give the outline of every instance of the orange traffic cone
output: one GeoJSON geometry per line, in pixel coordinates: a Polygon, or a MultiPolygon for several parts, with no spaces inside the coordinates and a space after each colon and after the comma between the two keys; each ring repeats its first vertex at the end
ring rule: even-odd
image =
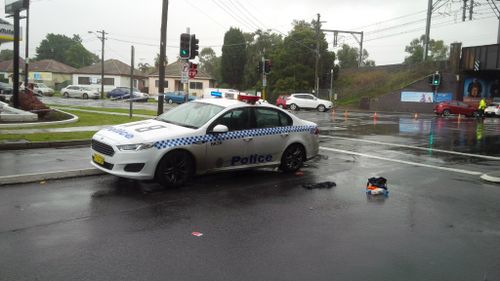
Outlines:
{"type": "Polygon", "coordinates": [[[457,121],[459,124],[461,121],[461,114],[458,114],[457,121]]]}
{"type": "Polygon", "coordinates": [[[415,120],[418,119],[418,113],[416,113],[415,112],[414,117],[415,120]]]}
{"type": "Polygon", "coordinates": [[[377,112],[375,112],[373,116],[374,119],[377,119],[377,112]]]}
{"type": "Polygon", "coordinates": [[[347,118],[348,116],[348,112],[349,111],[345,110],[344,117],[347,118]]]}

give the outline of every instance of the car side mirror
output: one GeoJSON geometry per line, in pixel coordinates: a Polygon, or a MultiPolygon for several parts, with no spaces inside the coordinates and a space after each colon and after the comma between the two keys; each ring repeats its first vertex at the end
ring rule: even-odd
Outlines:
{"type": "Polygon", "coordinates": [[[219,124],[215,126],[211,132],[212,133],[218,134],[227,133],[229,130],[227,126],[220,124],[219,124]]]}

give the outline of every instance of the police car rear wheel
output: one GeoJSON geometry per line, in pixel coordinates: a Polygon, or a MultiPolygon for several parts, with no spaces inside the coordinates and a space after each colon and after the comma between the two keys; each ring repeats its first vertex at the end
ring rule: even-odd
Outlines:
{"type": "Polygon", "coordinates": [[[281,162],[280,169],[285,172],[294,172],[298,170],[302,166],[305,159],[305,152],[302,146],[298,144],[291,144],[285,151],[282,156],[281,162]]]}
{"type": "Polygon", "coordinates": [[[190,155],[186,152],[182,151],[172,151],[163,157],[158,168],[157,173],[157,179],[163,186],[168,187],[176,187],[184,185],[188,181],[192,174],[194,163],[193,165],[193,160],[190,155]]]}

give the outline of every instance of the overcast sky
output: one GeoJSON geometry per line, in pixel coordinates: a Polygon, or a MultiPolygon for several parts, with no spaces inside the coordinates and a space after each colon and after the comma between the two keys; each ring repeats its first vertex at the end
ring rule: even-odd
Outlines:
{"type": "MultiPolygon", "coordinates": [[[[377,65],[401,63],[406,55],[404,48],[412,39],[418,37],[425,32],[425,21],[428,0],[271,0],[255,0],[251,1],[237,0],[169,0],[167,36],[167,55],[169,62],[175,61],[179,50],[179,36],[188,26],[200,41],[200,49],[209,45],[220,55],[224,33],[231,27],[237,27],[246,32],[254,31],[258,28],[274,30],[273,32],[287,34],[291,29],[294,19],[310,21],[320,13],[324,29],[365,31],[365,48],[377,65]]],[[[91,31],[105,30],[109,38],[106,42],[105,59],[114,58],[130,64],[130,46],[134,44],[136,51],[136,64],[140,62],[152,64],[159,48],[162,0],[31,0],[30,21],[30,56],[35,55],[35,49],[48,33],[63,34],[71,37],[74,33],[80,35],[86,48],[100,56],[101,44],[96,35],[87,33],[91,31]]],[[[486,0],[476,0],[474,20],[462,22],[462,13],[459,1],[453,0],[439,0],[439,10],[433,13],[431,38],[444,40],[447,45],[453,42],[462,42],[464,46],[495,44],[497,39],[498,21],[486,0]]],[[[339,35],[339,43],[345,42],[354,47],[358,46],[356,40],[350,35],[339,35]]],[[[331,49],[333,49],[333,37],[328,33],[327,38],[331,49]]],[[[13,43],[6,43],[1,48],[13,48],[13,43]]],[[[21,55],[24,56],[24,41],[21,50],[21,55]]],[[[24,28],[26,22],[22,19],[21,24],[24,28]]],[[[0,10],[3,13],[4,4],[0,10]]]]}

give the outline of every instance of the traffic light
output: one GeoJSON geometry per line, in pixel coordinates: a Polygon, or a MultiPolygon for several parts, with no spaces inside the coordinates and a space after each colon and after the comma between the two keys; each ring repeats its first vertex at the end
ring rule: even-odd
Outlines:
{"type": "Polygon", "coordinates": [[[263,72],[263,62],[261,61],[260,60],[257,68],[257,72],[258,74],[262,74],[263,72]]]}
{"type": "Polygon", "coordinates": [[[186,33],[182,33],[180,36],[180,58],[183,59],[189,59],[190,57],[190,41],[191,37],[190,34],[186,33]]]}
{"type": "Polygon", "coordinates": [[[271,72],[271,68],[272,64],[271,65],[271,60],[267,59],[264,62],[264,72],[265,74],[269,74],[271,72]]]}
{"type": "Polygon", "coordinates": [[[432,81],[432,85],[435,86],[439,86],[441,82],[441,77],[439,73],[435,73],[434,75],[433,73],[432,81]]]}
{"type": "Polygon", "coordinates": [[[195,38],[197,37],[193,34],[190,39],[190,54],[189,59],[194,59],[199,54],[198,49],[199,51],[199,44],[198,46],[199,40],[195,38]]]}

